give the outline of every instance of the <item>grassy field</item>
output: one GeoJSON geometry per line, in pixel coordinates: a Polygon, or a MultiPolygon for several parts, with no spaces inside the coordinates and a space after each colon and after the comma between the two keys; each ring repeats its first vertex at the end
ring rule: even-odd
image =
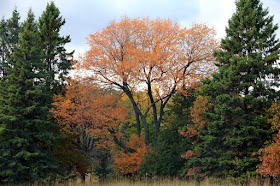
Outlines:
{"type": "MultiPolygon", "coordinates": [[[[85,181],[84,184],[80,178],[76,179],[62,183],[56,183],[53,185],[77,186],[81,185],[90,186],[199,186],[217,186],[221,185],[226,186],[242,185],[242,184],[233,184],[232,182],[225,180],[221,182],[220,182],[213,180],[207,180],[207,179],[200,183],[197,182],[193,180],[188,180],[188,181],[175,178],[174,179],[170,178],[152,179],[134,179],[134,180],[122,178],[123,179],[114,179],[110,180],[100,181],[95,177],[91,176],[92,177],[88,176],[85,181]]],[[[243,184],[243,185],[250,186],[270,186],[269,179],[263,180],[251,179],[248,184],[243,184]]],[[[280,185],[276,183],[275,183],[272,185],[280,185]]]]}

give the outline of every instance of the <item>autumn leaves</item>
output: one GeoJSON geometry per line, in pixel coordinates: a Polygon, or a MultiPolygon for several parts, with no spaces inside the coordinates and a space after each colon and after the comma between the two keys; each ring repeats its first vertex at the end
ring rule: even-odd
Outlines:
{"type": "MultiPolygon", "coordinates": [[[[214,39],[215,31],[209,28],[205,25],[194,24],[190,29],[180,27],[178,24],[168,19],[152,19],[148,18],[138,19],[130,19],[125,17],[119,22],[114,21],[101,31],[90,35],[88,39],[88,43],[91,47],[79,68],[84,68],[94,73],[91,79],[98,83],[122,90],[129,98],[133,106],[136,116],[141,119],[145,129],[145,142],[148,146],[150,142],[149,131],[150,125],[146,120],[147,114],[152,110],[154,118],[153,123],[155,130],[155,142],[158,135],[164,111],[163,110],[171,97],[178,89],[187,86],[192,86],[215,69],[214,64],[215,59],[212,55],[214,50],[218,48],[218,42],[214,39]],[[133,93],[142,90],[146,90],[146,95],[150,102],[150,106],[145,110],[141,110],[135,101],[133,93]]],[[[136,125],[141,125],[139,121],[136,125]]]]}
{"type": "Polygon", "coordinates": [[[59,123],[64,126],[64,130],[72,131],[77,133],[80,127],[86,127],[88,131],[91,135],[106,139],[107,141],[115,144],[123,149],[123,152],[118,152],[114,159],[120,172],[127,173],[134,173],[138,171],[148,146],[152,143],[156,145],[157,138],[159,134],[165,108],[172,95],[179,89],[194,86],[202,78],[208,75],[215,70],[214,63],[213,51],[218,48],[219,44],[215,38],[215,31],[203,24],[195,24],[189,29],[180,27],[177,23],[169,19],[159,19],[141,18],[131,19],[124,16],[119,22],[113,21],[106,27],[100,31],[89,35],[88,42],[90,49],[82,60],[77,63],[76,70],[84,70],[90,74],[86,79],[81,82],[76,82],[70,79],[67,91],[64,97],[60,96],[56,97],[55,109],[53,110],[59,123]],[[133,110],[136,126],[136,134],[133,134],[130,140],[126,142],[120,139],[120,128],[126,117],[128,112],[127,108],[122,107],[112,96],[106,95],[96,88],[97,86],[108,87],[114,89],[127,96],[133,110]],[[143,95],[147,103],[143,108],[136,98],[139,93],[143,95]],[[145,139],[142,143],[140,139],[145,139]]]}

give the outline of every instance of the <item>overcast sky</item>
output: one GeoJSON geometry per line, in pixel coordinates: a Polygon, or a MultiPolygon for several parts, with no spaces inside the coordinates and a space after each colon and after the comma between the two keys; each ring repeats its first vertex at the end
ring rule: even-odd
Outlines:
{"type": "MultiPolygon", "coordinates": [[[[217,38],[221,38],[225,36],[225,29],[228,19],[231,17],[235,10],[235,0],[53,0],[58,8],[60,9],[61,15],[65,18],[66,22],[61,31],[61,35],[70,35],[72,40],[70,44],[66,45],[67,49],[74,49],[78,52],[82,52],[89,48],[86,43],[86,37],[91,33],[101,30],[104,26],[108,25],[111,20],[119,20],[123,15],[131,18],[148,16],[152,18],[160,17],[165,18],[170,18],[175,21],[184,26],[190,27],[194,23],[204,23],[211,27],[215,28],[217,32],[217,38]]],[[[11,17],[12,11],[16,6],[19,11],[23,22],[26,17],[29,8],[31,7],[37,18],[41,15],[50,0],[0,0],[0,16],[7,18],[11,17]]],[[[280,21],[280,0],[262,0],[264,7],[268,7],[271,15],[275,16],[274,22],[278,24],[280,21]]],[[[278,39],[280,36],[280,31],[278,31],[278,39]]]]}

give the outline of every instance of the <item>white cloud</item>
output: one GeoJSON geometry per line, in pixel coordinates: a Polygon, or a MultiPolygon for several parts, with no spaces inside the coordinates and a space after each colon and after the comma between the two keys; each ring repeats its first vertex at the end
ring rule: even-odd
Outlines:
{"type": "MultiPolygon", "coordinates": [[[[54,0],[55,3],[60,10],[62,16],[67,20],[61,31],[62,35],[70,35],[72,40],[71,43],[66,45],[69,50],[74,49],[81,52],[88,48],[85,38],[90,34],[102,29],[104,27],[112,20],[117,20],[122,16],[127,16],[132,18],[139,17],[144,17],[148,16],[152,18],[158,17],[169,18],[180,23],[182,25],[189,27],[191,27],[193,23],[204,23],[211,27],[215,28],[217,32],[217,38],[221,38],[225,36],[225,28],[228,24],[228,19],[230,19],[235,9],[235,0],[79,0],[54,0]]],[[[0,18],[4,16],[9,19],[15,6],[17,6],[23,21],[26,17],[28,9],[32,7],[36,17],[38,18],[42,13],[50,0],[0,0],[0,18]]],[[[280,0],[263,0],[264,7],[269,7],[270,15],[275,15],[275,23],[280,23],[280,14],[279,10],[280,4],[280,0]]]]}
{"type": "Polygon", "coordinates": [[[198,16],[194,17],[192,21],[192,23],[188,20],[184,20],[180,23],[186,27],[190,27],[193,23],[203,23],[215,29],[217,33],[217,38],[221,38],[225,36],[225,28],[227,25],[228,21],[231,17],[233,13],[235,10],[235,5],[234,0],[200,0],[200,7],[198,16]]]}

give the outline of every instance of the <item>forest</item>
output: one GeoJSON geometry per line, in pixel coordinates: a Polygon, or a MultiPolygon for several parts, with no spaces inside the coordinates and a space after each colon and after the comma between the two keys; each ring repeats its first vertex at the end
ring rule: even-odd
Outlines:
{"type": "Polygon", "coordinates": [[[15,8],[10,18],[2,18],[0,25],[0,185],[14,185],[63,182],[78,178],[83,182],[90,176],[102,181],[123,178],[131,180],[148,180],[165,177],[179,179],[182,185],[193,179],[196,183],[201,183],[205,180],[214,180],[221,185],[225,179],[234,184],[247,185],[250,180],[268,180],[272,184],[279,184],[280,172],[280,70],[279,66],[280,42],[276,33],[278,26],[260,0],[236,0],[236,11],[229,20],[226,29],[226,36],[220,40],[216,39],[215,29],[203,24],[194,24],[189,28],[183,27],[175,21],[165,18],[130,18],[125,16],[116,21],[112,21],[103,29],[88,35],[87,42],[89,49],[79,57],[74,57],[74,51],[67,51],[65,45],[71,42],[70,35],[62,36],[61,29],[67,22],[54,2],[48,3],[38,20],[30,8],[26,20],[21,23],[19,11],[15,8]]]}

